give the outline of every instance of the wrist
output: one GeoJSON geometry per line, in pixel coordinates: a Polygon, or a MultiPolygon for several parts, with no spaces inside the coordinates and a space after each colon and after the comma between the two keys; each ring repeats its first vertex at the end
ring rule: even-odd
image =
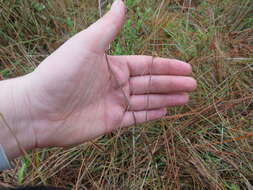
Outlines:
{"type": "Polygon", "coordinates": [[[28,76],[18,78],[4,81],[0,81],[0,87],[1,91],[0,98],[1,102],[0,103],[0,112],[2,116],[0,124],[0,143],[4,148],[8,158],[12,159],[22,155],[23,151],[28,151],[35,148],[36,142],[32,126],[32,121],[31,116],[29,112],[29,98],[28,94],[29,83],[28,76]]]}

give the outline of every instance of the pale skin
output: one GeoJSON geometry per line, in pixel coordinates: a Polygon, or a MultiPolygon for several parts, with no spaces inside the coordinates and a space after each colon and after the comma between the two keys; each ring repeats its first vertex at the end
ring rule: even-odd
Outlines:
{"type": "MultiPolygon", "coordinates": [[[[132,112],[136,117],[136,122],[141,123],[161,118],[165,115],[167,107],[183,105],[187,103],[189,99],[188,93],[196,89],[196,81],[190,76],[192,71],[191,66],[184,62],[173,59],[169,59],[147,56],[108,56],[112,74],[108,68],[105,56],[105,52],[109,45],[120,31],[124,21],[125,10],[124,3],[120,0],[113,5],[109,12],[102,18],[85,30],[77,34],[60,47],[51,55],[41,63],[35,71],[23,77],[0,82],[1,93],[0,111],[12,129],[23,148],[27,151],[35,148],[56,147],[64,147],[79,144],[124,127],[133,125],[135,121],[132,112]],[[150,69],[153,73],[150,79],[150,69]]],[[[22,153],[9,129],[1,123],[0,143],[5,149],[8,157],[12,159],[21,155],[22,153]]]]}

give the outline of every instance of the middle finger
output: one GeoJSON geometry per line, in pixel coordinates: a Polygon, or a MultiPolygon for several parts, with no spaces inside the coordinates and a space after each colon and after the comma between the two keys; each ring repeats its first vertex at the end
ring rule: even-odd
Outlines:
{"type": "Polygon", "coordinates": [[[141,76],[137,77],[131,77],[130,80],[130,84],[131,94],[134,95],[146,94],[150,93],[157,94],[165,94],[179,92],[190,92],[194,90],[195,90],[197,85],[196,80],[191,77],[177,76],[141,76]]]}

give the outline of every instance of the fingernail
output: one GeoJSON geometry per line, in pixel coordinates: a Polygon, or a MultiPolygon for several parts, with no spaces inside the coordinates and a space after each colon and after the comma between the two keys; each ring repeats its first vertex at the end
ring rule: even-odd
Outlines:
{"type": "Polygon", "coordinates": [[[117,6],[123,1],[121,0],[118,0],[114,1],[114,2],[111,7],[111,9],[117,8],[117,6]]]}

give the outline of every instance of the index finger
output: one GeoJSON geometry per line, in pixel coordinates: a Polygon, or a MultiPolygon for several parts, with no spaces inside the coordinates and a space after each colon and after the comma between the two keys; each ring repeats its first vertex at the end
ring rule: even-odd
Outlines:
{"type": "Polygon", "coordinates": [[[157,75],[167,75],[186,76],[191,75],[192,71],[192,68],[190,64],[174,59],[169,59],[157,57],[147,56],[141,56],[135,55],[137,56],[126,56],[126,60],[130,71],[130,75],[133,76],[150,75],[148,74],[157,75]]]}

